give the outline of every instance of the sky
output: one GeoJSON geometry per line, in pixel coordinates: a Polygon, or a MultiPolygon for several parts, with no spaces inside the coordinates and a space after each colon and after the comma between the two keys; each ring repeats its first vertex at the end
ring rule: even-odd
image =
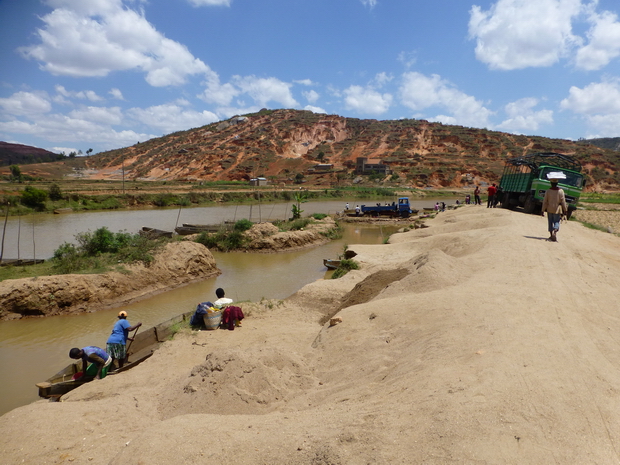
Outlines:
{"type": "Polygon", "coordinates": [[[92,149],[92,153],[134,145],[138,142],[268,108],[290,108],[363,119],[385,120],[411,118],[512,133],[566,139],[620,137],[620,8],[618,0],[217,0],[0,0],[0,141],[30,145],[65,154],[92,149]]]}

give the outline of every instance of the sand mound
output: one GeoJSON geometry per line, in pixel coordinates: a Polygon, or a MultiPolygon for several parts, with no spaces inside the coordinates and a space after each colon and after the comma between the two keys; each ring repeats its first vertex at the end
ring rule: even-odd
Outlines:
{"type": "Polygon", "coordinates": [[[195,366],[187,377],[180,380],[171,387],[160,403],[160,412],[163,418],[167,418],[186,413],[239,414],[254,414],[265,413],[284,403],[316,383],[301,357],[278,349],[224,349],[208,354],[204,362],[195,366]]]}

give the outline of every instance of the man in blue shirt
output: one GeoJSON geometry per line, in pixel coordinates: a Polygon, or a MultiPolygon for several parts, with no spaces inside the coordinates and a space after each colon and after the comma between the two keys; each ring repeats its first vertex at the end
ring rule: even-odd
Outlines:
{"type": "Polygon", "coordinates": [[[81,349],[77,348],[71,348],[69,355],[71,359],[82,359],[82,376],[78,379],[80,379],[86,376],[88,363],[94,364],[97,368],[96,379],[100,379],[106,375],[107,371],[103,372],[104,368],[109,366],[112,361],[112,357],[106,353],[103,349],[93,346],[88,346],[81,349]]]}
{"type": "Polygon", "coordinates": [[[134,340],[129,337],[129,332],[136,330],[143,324],[140,322],[133,326],[127,321],[127,312],[121,311],[118,316],[118,320],[114,326],[111,334],[107,341],[106,350],[111,356],[114,359],[118,360],[118,368],[122,368],[127,357],[126,348],[126,340],[134,340]]]}

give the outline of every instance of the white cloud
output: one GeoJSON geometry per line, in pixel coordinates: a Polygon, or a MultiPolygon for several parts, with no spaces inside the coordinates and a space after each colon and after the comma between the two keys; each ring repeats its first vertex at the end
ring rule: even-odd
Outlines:
{"type": "Polygon", "coordinates": [[[51,111],[51,104],[47,96],[40,93],[25,92],[20,91],[7,98],[0,98],[0,108],[10,115],[19,116],[39,115],[51,111]]]}
{"type": "Polygon", "coordinates": [[[585,115],[602,114],[611,114],[620,113],[620,83],[618,79],[596,83],[591,83],[582,89],[572,85],[569,91],[569,96],[561,101],[560,106],[563,109],[572,111],[576,113],[585,115]]]}
{"type": "Polygon", "coordinates": [[[457,124],[465,126],[484,127],[489,127],[489,116],[493,113],[480,102],[474,98],[454,88],[452,84],[437,75],[433,75],[429,77],[417,72],[408,72],[403,75],[402,83],[399,91],[402,104],[417,112],[432,107],[447,108],[449,115],[440,114],[433,118],[446,124],[457,124]]]}
{"type": "Polygon", "coordinates": [[[484,11],[478,6],[474,5],[470,11],[469,32],[471,38],[475,38],[477,42],[475,52],[477,59],[487,64],[492,69],[510,70],[531,67],[549,66],[558,62],[574,45],[579,44],[582,40],[572,34],[571,20],[582,12],[581,0],[498,0],[488,11],[484,11]]]}
{"type": "Polygon", "coordinates": [[[378,1],[376,0],[360,0],[363,5],[366,6],[367,6],[372,9],[373,8],[377,5],[378,1]]]}
{"type": "Polygon", "coordinates": [[[549,124],[553,123],[553,111],[549,110],[543,110],[535,111],[534,109],[539,103],[538,99],[534,98],[524,98],[510,103],[504,108],[509,118],[504,121],[495,128],[516,133],[531,133],[538,130],[541,124],[549,124]]]}
{"type": "Polygon", "coordinates": [[[120,107],[113,107],[109,108],[103,107],[94,107],[90,106],[83,108],[74,110],[69,113],[69,117],[80,120],[84,120],[107,125],[119,125],[122,121],[122,112],[120,107]]]}
{"type": "Polygon", "coordinates": [[[109,1],[55,0],[50,3],[58,8],[41,18],[45,26],[38,30],[39,44],[19,48],[24,57],[34,59],[41,63],[41,68],[53,74],[80,77],[106,76],[111,72],[139,69],[146,73],[146,81],[155,87],[184,84],[188,75],[208,72],[209,68],[200,60],[195,58],[184,45],[166,38],[151,25],[142,14],[128,8],[117,0],[109,1]]]}
{"type": "Polygon", "coordinates": [[[292,81],[295,82],[297,84],[308,86],[312,86],[316,84],[311,80],[309,79],[304,79],[302,80],[296,80],[292,81]]]}
{"type": "Polygon", "coordinates": [[[382,94],[378,92],[370,87],[362,87],[357,85],[353,85],[344,90],[344,99],[346,108],[361,113],[366,114],[377,115],[385,113],[389,108],[393,99],[392,95],[387,93],[382,94]]]}
{"type": "Polygon", "coordinates": [[[319,95],[316,91],[312,90],[308,91],[301,92],[303,93],[302,94],[306,99],[309,103],[314,103],[318,100],[320,96],[319,95]]]}
{"type": "Polygon", "coordinates": [[[606,11],[601,14],[592,13],[589,20],[594,24],[587,35],[589,40],[588,44],[578,50],[576,56],[576,67],[588,70],[598,70],[609,64],[611,60],[620,55],[620,23],[616,14],[606,11]]]}
{"type": "Polygon", "coordinates": [[[305,110],[311,111],[315,113],[326,114],[327,112],[322,108],[309,105],[307,105],[304,107],[304,111],[305,110]]]}
{"type": "Polygon", "coordinates": [[[403,52],[405,51],[398,53],[397,60],[400,62],[404,65],[406,69],[408,69],[414,65],[417,61],[417,52],[403,52]]]}
{"type": "Polygon", "coordinates": [[[142,123],[163,133],[169,133],[180,130],[184,130],[205,125],[220,120],[214,113],[207,111],[200,112],[184,109],[187,104],[186,100],[178,102],[153,106],[144,109],[138,108],[133,108],[127,111],[128,115],[134,118],[142,123]]]}
{"type": "Polygon", "coordinates": [[[117,88],[113,88],[108,92],[114,99],[121,100],[125,100],[123,95],[121,91],[117,88]]]}
{"type": "Polygon", "coordinates": [[[617,137],[620,133],[620,80],[615,79],[596,83],[592,83],[583,88],[572,86],[569,91],[569,96],[560,102],[560,107],[565,110],[569,110],[580,116],[588,127],[591,134],[587,137],[617,137]]]}
{"type": "Polygon", "coordinates": [[[93,102],[96,102],[104,100],[100,97],[93,91],[88,90],[84,91],[68,91],[63,87],[65,86],[57,85],[55,87],[56,92],[62,96],[68,98],[87,99],[93,102]]]}
{"type": "Polygon", "coordinates": [[[152,134],[140,133],[130,130],[116,131],[111,127],[80,119],[58,114],[48,114],[43,117],[39,116],[31,122],[18,121],[0,122],[0,131],[31,135],[53,142],[59,142],[63,143],[72,142],[82,143],[87,140],[89,145],[97,145],[105,149],[111,149],[134,144],[138,141],[150,139],[157,136],[152,134]]]}
{"type": "Polygon", "coordinates": [[[204,6],[230,6],[232,0],[188,0],[190,4],[197,7],[204,6]]]}
{"type": "Polygon", "coordinates": [[[273,77],[269,78],[259,78],[255,76],[234,76],[231,83],[236,86],[242,93],[247,94],[260,106],[264,107],[268,102],[272,101],[280,104],[288,108],[296,107],[299,105],[293,97],[290,90],[292,85],[273,77]]]}

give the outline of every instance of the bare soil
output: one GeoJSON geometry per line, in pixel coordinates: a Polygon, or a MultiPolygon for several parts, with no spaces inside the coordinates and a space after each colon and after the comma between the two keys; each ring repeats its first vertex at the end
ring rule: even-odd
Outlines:
{"type": "Polygon", "coordinates": [[[620,459],[620,311],[615,303],[620,281],[620,238],[570,221],[561,225],[557,243],[547,242],[546,218],[506,210],[465,206],[428,221],[429,227],[393,235],[388,245],[350,245],[362,267],[337,280],[322,280],[309,284],[285,301],[242,304],[247,317],[238,329],[180,333],[137,368],[77,388],[56,404],[42,400],[0,416],[0,450],[4,463],[147,464],[402,464],[423,463],[538,464],[617,463],[620,459]],[[336,311],[342,322],[333,326],[319,323],[336,311]]]}

